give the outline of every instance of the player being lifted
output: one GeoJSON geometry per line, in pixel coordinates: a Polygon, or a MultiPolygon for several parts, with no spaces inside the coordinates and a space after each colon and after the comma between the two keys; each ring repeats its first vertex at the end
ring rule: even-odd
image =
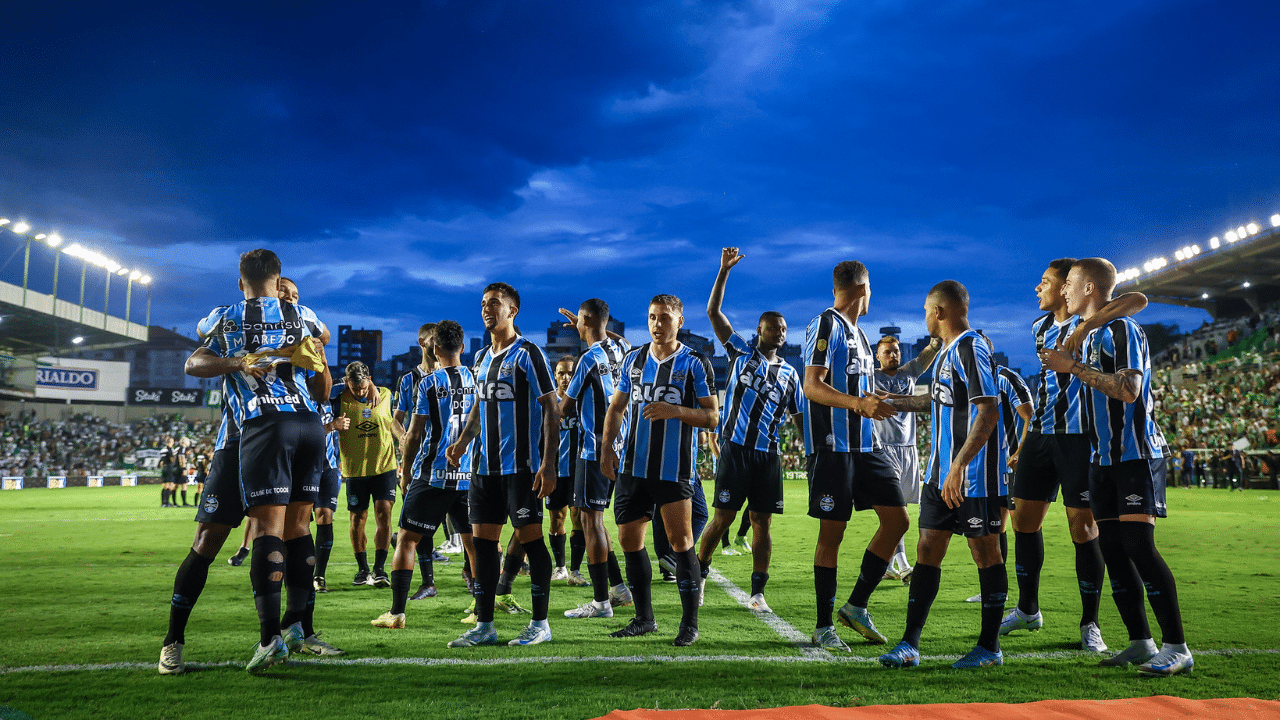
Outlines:
{"type": "Polygon", "coordinates": [[[804,357],[806,363],[803,389],[806,399],[804,429],[809,485],[809,516],[821,521],[814,557],[814,580],[818,614],[813,639],[816,646],[832,650],[851,650],[836,633],[832,617],[837,587],[837,566],[839,550],[851,512],[874,509],[880,524],[863,555],[859,576],[847,603],[838,612],[839,621],[874,643],[885,643],[885,637],[876,629],[866,609],[868,599],[884,575],[899,540],[910,526],[896,470],[875,438],[873,422],[895,415],[895,410],[875,394],[873,356],[867,339],[856,320],[867,313],[871,295],[869,272],[858,260],[838,263],[833,272],[834,305],[812,320],[806,330],[804,357]]]}
{"type": "Polygon", "coordinates": [[[896,397],[889,400],[897,409],[915,412],[931,411],[931,449],[920,503],[919,538],[903,639],[878,660],[887,667],[918,666],[920,637],[938,590],[942,564],[952,535],[963,535],[977,566],[982,597],[981,630],[976,647],[952,665],[956,668],[975,668],[1004,664],[998,635],[1008,587],[1005,565],[997,542],[1007,488],[1001,457],[1001,416],[998,404],[999,390],[989,344],[968,324],[968,292],[959,282],[947,280],[932,287],[924,302],[926,328],[931,336],[941,338],[943,348],[936,362],[929,396],[896,397]]]}
{"type": "Polygon", "coordinates": [[[604,423],[609,404],[620,382],[623,360],[630,347],[625,338],[608,334],[609,306],[602,300],[594,298],[582,302],[576,315],[564,308],[560,311],[574,326],[588,347],[579,361],[566,389],[561,408],[563,416],[577,416],[582,440],[581,451],[576,459],[573,501],[583,533],[593,600],[565,612],[567,618],[613,617],[613,606],[631,605],[632,595],[623,582],[621,570],[604,522],[604,514],[613,499],[614,483],[601,469],[604,423]]]}
{"type": "Polygon", "coordinates": [[[713,428],[718,418],[718,404],[714,388],[714,375],[709,359],[679,342],[677,338],[684,321],[682,301],[673,295],[655,295],[648,308],[648,325],[652,341],[630,352],[623,361],[621,378],[609,404],[600,441],[601,472],[610,480],[616,480],[615,519],[625,556],[627,577],[634,597],[636,613],[628,625],[610,636],[627,638],[657,631],[652,605],[652,569],[644,541],[648,524],[656,511],[663,517],[666,535],[675,556],[677,581],[682,607],[681,625],[673,644],[686,647],[698,639],[699,571],[693,537],[691,496],[700,489],[694,481],[697,450],[696,428],[713,428]],[[620,461],[613,443],[624,423],[624,415],[627,423],[620,461]]]}
{"type": "Polygon", "coordinates": [[[469,553],[474,551],[465,501],[472,475],[471,450],[465,451],[457,468],[449,466],[443,450],[457,440],[475,401],[475,384],[471,371],[460,363],[464,337],[462,327],[453,320],[444,320],[435,327],[430,341],[439,367],[422,378],[414,393],[417,399],[406,434],[400,482],[404,498],[399,525],[400,530],[391,573],[392,602],[390,610],[371,622],[376,627],[399,629],[405,627],[405,608],[412,579],[415,554],[419,547],[430,549],[436,532],[448,515],[461,533],[463,545],[469,553]]]}
{"type": "MultiPolygon", "coordinates": [[[[1001,634],[1021,629],[1037,630],[1044,624],[1038,603],[1040,578],[1044,557],[1042,526],[1050,506],[1060,490],[1075,551],[1075,563],[1082,608],[1080,627],[1082,649],[1098,652],[1107,650],[1098,626],[1098,611],[1104,574],[1103,559],[1098,540],[1098,528],[1090,508],[1088,474],[1090,449],[1082,414],[1085,391],[1079,380],[1067,373],[1056,373],[1042,365],[1035,395],[1035,413],[1027,431],[1025,443],[1020,447],[1011,494],[1013,505],[1010,522],[1014,532],[1014,556],[1019,595],[1017,606],[1004,618],[1001,634]]],[[[1040,309],[1046,313],[1033,322],[1032,331],[1037,350],[1063,344],[1069,338],[1077,349],[1086,333],[1116,318],[1138,312],[1146,306],[1146,297],[1134,292],[1114,300],[1082,327],[1080,317],[1069,311],[1061,290],[1075,260],[1064,258],[1051,261],[1035,289],[1040,309]]]]}
{"type": "Polygon", "coordinates": [[[460,436],[446,451],[448,463],[457,468],[474,440],[479,437],[473,475],[467,496],[475,551],[474,570],[477,625],[449,644],[450,648],[497,644],[497,636],[493,626],[494,601],[500,570],[498,544],[502,528],[508,517],[529,561],[533,620],[509,645],[532,645],[553,639],[547,620],[552,561],[542,534],[542,500],[556,490],[559,413],[551,371],[543,351],[517,333],[514,322],[520,308],[520,294],[507,283],[488,284],[482,297],[481,316],[493,342],[481,352],[475,363],[476,399],[460,436]]]}
{"type": "MultiPolygon", "coordinates": [[[[1090,333],[1084,340],[1084,362],[1077,361],[1070,353],[1048,348],[1039,350],[1042,363],[1055,373],[1068,373],[1090,388],[1085,409],[1092,450],[1089,478],[1090,506],[1098,524],[1101,549],[1113,586],[1113,598],[1129,634],[1130,646],[1099,664],[1118,666],[1134,663],[1143,675],[1164,676],[1191,671],[1195,663],[1185,641],[1175,579],[1154,543],[1155,517],[1166,517],[1165,497],[1168,448],[1154,417],[1149,349],[1144,331],[1131,317],[1121,317],[1090,333]],[[1152,640],[1143,603],[1143,588],[1163,634],[1163,645],[1158,652],[1152,640]]],[[[1062,290],[1070,313],[1080,315],[1085,322],[1092,320],[1109,304],[1116,281],[1115,266],[1102,258],[1089,258],[1073,264],[1062,290]]]]}
{"type": "Polygon", "coordinates": [[[745,257],[734,247],[722,249],[720,268],[708,300],[707,313],[716,336],[724,346],[730,362],[724,405],[718,431],[720,458],[715,474],[714,515],[702,536],[699,557],[704,583],[720,538],[730,532],[737,513],[746,500],[753,529],[751,591],[748,607],[757,612],[771,612],[763,594],[767,581],[772,545],[770,530],[772,515],[783,513],[783,489],[779,450],[779,428],[789,414],[800,427],[800,379],[796,370],[776,353],[786,343],[787,325],[784,316],[771,310],[762,314],[757,322],[757,344],[753,349],[741,335],[735,332],[727,316],[721,310],[727,279],[732,268],[745,257]]]}

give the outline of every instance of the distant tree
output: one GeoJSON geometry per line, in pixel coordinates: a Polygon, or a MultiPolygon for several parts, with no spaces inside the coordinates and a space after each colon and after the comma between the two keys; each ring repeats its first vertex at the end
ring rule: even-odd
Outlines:
{"type": "Polygon", "coordinates": [[[1150,353],[1154,356],[1170,346],[1182,340],[1184,336],[1176,323],[1153,323],[1141,325],[1148,339],[1150,353]]]}

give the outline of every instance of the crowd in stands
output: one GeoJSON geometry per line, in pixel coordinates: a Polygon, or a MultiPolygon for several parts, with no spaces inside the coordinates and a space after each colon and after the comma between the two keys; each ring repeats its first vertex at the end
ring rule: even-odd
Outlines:
{"type": "Polygon", "coordinates": [[[88,413],[74,414],[60,420],[37,420],[33,412],[0,416],[0,474],[7,476],[41,477],[51,475],[97,475],[113,470],[135,470],[144,465],[139,451],[162,448],[166,437],[190,438],[199,455],[211,456],[217,428],[213,423],[188,421],[180,415],[155,416],[129,423],[115,423],[88,413]]]}

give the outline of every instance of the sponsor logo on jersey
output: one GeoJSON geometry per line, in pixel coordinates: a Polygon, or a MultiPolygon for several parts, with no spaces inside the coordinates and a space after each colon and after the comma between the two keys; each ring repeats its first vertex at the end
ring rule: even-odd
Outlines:
{"type": "Polygon", "coordinates": [[[819,504],[822,511],[827,512],[831,512],[834,508],[834,498],[830,495],[825,495],[820,498],[819,504]]]}
{"type": "Polygon", "coordinates": [[[681,404],[681,388],[668,385],[646,385],[633,386],[631,394],[631,401],[644,403],[657,402],[665,402],[673,404],[681,404]]]}
{"type": "Polygon", "coordinates": [[[530,516],[531,512],[528,508],[523,507],[518,509],[516,515],[520,518],[525,518],[530,516]]]}
{"type": "Polygon", "coordinates": [[[758,394],[766,397],[771,401],[775,403],[781,403],[782,389],[778,383],[771,383],[767,376],[748,372],[744,372],[738,375],[738,382],[746,385],[758,394]]]}
{"type": "Polygon", "coordinates": [[[784,505],[784,501],[779,499],[776,503],[776,508],[780,511],[783,509],[784,505]]]}
{"type": "MultiPolygon", "coordinates": [[[[971,529],[978,529],[982,527],[983,523],[983,519],[976,517],[971,517],[967,521],[971,529]]],[[[999,525],[998,521],[996,524],[999,525]]]]}
{"type": "Polygon", "coordinates": [[[249,411],[253,411],[261,405],[302,405],[303,401],[302,396],[295,394],[289,394],[282,396],[256,396],[252,397],[247,401],[246,405],[249,411]]]}
{"type": "Polygon", "coordinates": [[[1124,498],[1128,503],[1130,505],[1135,505],[1140,504],[1141,500],[1143,499],[1142,496],[1136,494],[1132,494],[1124,498]]]}
{"type": "Polygon", "coordinates": [[[365,433],[370,433],[375,432],[378,428],[377,423],[369,420],[365,420],[354,426],[355,429],[365,433]]]}
{"type": "Polygon", "coordinates": [[[931,396],[934,401],[944,406],[950,407],[954,405],[954,397],[951,387],[936,381],[931,388],[931,396]]]}
{"type": "Polygon", "coordinates": [[[816,343],[816,349],[821,352],[826,350],[828,346],[827,340],[819,338],[816,343]]]}
{"type": "Polygon", "coordinates": [[[500,381],[488,381],[477,384],[476,389],[476,394],[481,401],[511,401],[515,400],[515,388],[510,382],[498,380],[500,381]]]}

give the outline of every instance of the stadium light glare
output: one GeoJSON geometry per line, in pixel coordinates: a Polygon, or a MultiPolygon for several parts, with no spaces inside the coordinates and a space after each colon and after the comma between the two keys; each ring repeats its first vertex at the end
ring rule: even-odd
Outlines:
{"type": "Polygon", "coordinates": [[[20,221],[12,225],[12,231],[18,234],[22,234],[30,230],[30,225],[22,221],[20,221]]]}
{"type": "Polygon", "coordinates": [[[1273,227],[1280,227],[1280,214],[1273,214],[1270,218],[1273,227]]]}
{"type": "Polygon", "coordinates": [[[1243,284],[1244,289],[1245,288],[1249,288],[1251,286],[1250,282],[1246,281],[1243,284]]]}
{"type": "Polygon", "coordinates": [[[1196,255],[1200,254],[1202,251],[1200,246],[1198,245],[1193,245],[1191,249],[1193,254],[1196,255]]]}
{"type": "Polygon", "coordinates": [[[1209,294],[1207,293],[1203,293],[1201,297],[1201,298],[1206,300],[1209,299],[1209,294]]]}
{"type": "Polygon", "coordinates": [[[1179,249],[1175,251],[1175,256],[1176,260],[1181,261],[1184,259],[1184,254],[1183,250],[1179,249]]]}
{"type": "Polygon", "coordinates": [[[1250,235],[1255,235],[1260,232],[1260,228],[1258,224],[1252,222],[1247,225],[1247,229],[1250,235]]]}
{"type": "Polygon", "coordinates": [[[1239,239],[1243,239],[1247,237],[1248,231],[1246,227],[1242,225],[1236,229],[1236,234],[1239,239]]]}
{"type": "Polygon", "coordinates": [[[72,339],[72,343],[77,345],[82,343],[85,339],[81,336],[77,336],[73,338],[72,339]]]}
{"type": "Polygon", "coordinates": [[[56,248],[62,244],[63,240],[57,233],[50,233],[46,238],[46,243],[51,247],[56,248]]]}
{"type": "Polygon", "coordinates": [[[1224,236],[1225,240],[1229,243],[1233,243],[1237,241],[1238,238],[1234,230],[1226,232],[1224,236]]]}
{"type": "Polygon", "coordinates": [[[133,271],[129,273],[129,281],[136,281],[143,276],[141,272],[137,270],[133,270],[133,271]]]}
{"type": "Polygon", "coordinates": [[[106,260],[104,266],[109,272],[114,273],[120,269],[120,264],[112,260],[106,260]]]}
{"type": "Polygon", "coordinates": [[[41,233],[34,236],[34,239],[39,240],[44,240],[47,236],[46,234],[42,233],[41,233]]]}
{"type": "Polygon", "coordinates": [[[1210,248],[1215,250],[1220,247],[1220,241],[1218,237],[1212,237],[1209,242],[1210,248]]]}
{"type": "Polygon", "coordinates": [[[10,224],[11,221],[7,218],[0,218],[0,227],[10,224]]]}
{"type": "Polygon", "coordinates": [[[115,273],[120,276],[126,276],[129,272],[128,268],[121,267],[115,273]]]}
{"type": "Polygon", "coordinates": [[[151,276],[147,275],[143,275],[139,280],[140,284],[146,285],[150,284],[152,280],[151,276]]]}

